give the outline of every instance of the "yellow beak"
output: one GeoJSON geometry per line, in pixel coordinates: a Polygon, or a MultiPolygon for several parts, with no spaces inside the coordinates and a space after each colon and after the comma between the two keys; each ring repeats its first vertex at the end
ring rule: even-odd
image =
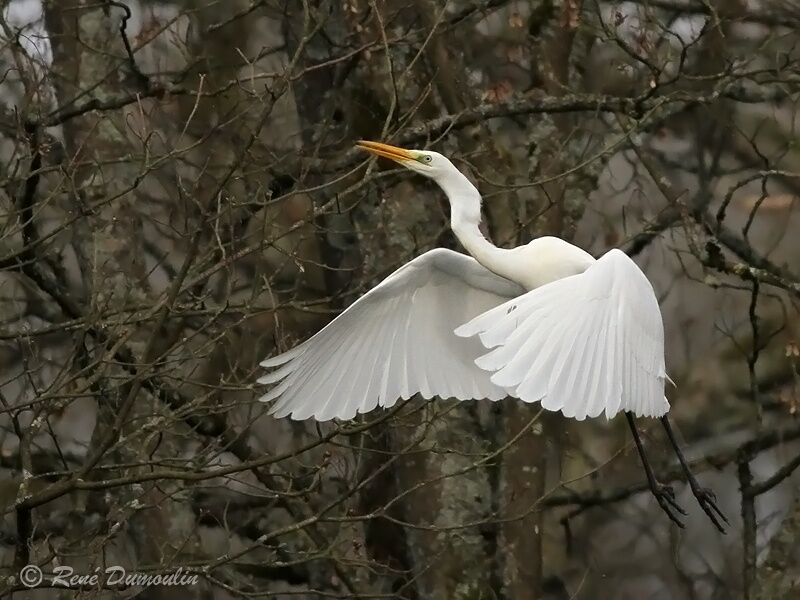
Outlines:
{"type": "Polygon", "coordinates": [[[376,155],[391,159],[397,162],[402,162],[417,159],[414,153],[405,149],[378,142],[360,140],[356,144],[356,146],[369,152],[376,155]]]}

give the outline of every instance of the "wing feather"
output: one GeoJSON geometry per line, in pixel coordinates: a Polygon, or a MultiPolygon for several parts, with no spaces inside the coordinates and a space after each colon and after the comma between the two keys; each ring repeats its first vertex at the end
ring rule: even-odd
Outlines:
{"type": "MultiPolygon", "coordinates": [[[[329,356],[334,356],[333,363],[341,362],[342,357],[335,352],[338,345],[342,341],[344,330],[341,331],[333,332],[329,339],[320,340],[320,344],[309,345],[308,351],[303,355],[304,361],[291,375],[291,388],[286,391],[281,403],[280,416],[286,416],[289,412],[297,397],[304,397],[312,399],[306,408],[313,406],[320,410],[327,402],[327,398],[315,395],[325,381],[324,376],[319,376],[319,368],[329,356]]],[[[277,404],[273,410],[278,410],[277,404]]],[[[336,364],[330,365],[335,368],[336,364]]]]}
{"type": "MultiPolygon", "coordinates": [[[[348,400],[347,407],[343,412],[345,419],[353,418],[357,413],[359,408],[363,407],[366,401],[371,399],[377,401],[380,397],[381,389],[384,377],[384,370],[391,369],[393,358],[392,353],[395,331],[392,318],[383,318],[380,323],[376,341],[376,348],[371,357],[365,361],[366,370],[359,379],[367,382],[366,391],[361,394],[355,393],[348,400]]],[[[397,297],[387,303],[387,313],[392,314],[396,309],[397,297]]],[[[336,416],[335,412],[332,417],[336,416]]]]}
{"type": "Polygon", "coordinates": [[[494,372],[490,380],[526,402],[541,402],[543,407],[579,419],[596,416],[603,412],[610,418],[620,411],[629,411],[639,416],[660,416],[668,412],[669,406],[663,393],[665,379],[663,326],[659,306],[651,285],[637,265],[621,251],[612,249],[582,273],[557,280],[497,306],[457,329],[455,334],[465,337],[477,336],[487,350],[476,362],[477,366],[494,372]]]}
{"type": "MultiPolygon", "coordinates": [[[[375,366],[376,372],[372,378],[373,389],[362,398],[356,396],[351,399],[355,406],[352,412],[353,416],[359,412],[365,413],[375,408],[381,400],[387,397],[388,384],[390,375],[397,366],[398,358],[394,352],[396,345],[395,341],[398,333],[397,328],[392,326],[392,320],[384,318],[380,338],[380,351],[375,353],[375,366]]],[[[397,309],[398,297],[390,301],[388,308],[389,314],[395,313],[397,309]]]]}
{"type": "Polygon", "coordinates": [[[604,376],[613,360],[612,352],[604,352],[608,343],[612,348],[616,345],[616,340],[608,340],[609,330],[609,324],[611,319],[612,307],[608,306],[602,313],[602,320],[597,329],[591,347],[591,353],[586,359],[586,364],[591,365],[591,377],[587,377],[586,387],[576,391],[579,397],[585,397],[587,406],[586,415],[591,416],[598,416],[606,407],[607,401],[611,412],[616,413],[619,409],[619,402],[620,394],[614,394],[609,384],[611,380],[604,376]]]}
{"type": "MultiPolygon", "coordinates": [[[[553,373],[555,378],[552,386],[563,391],[561,395],[568,396],[568,401],[565,405],[564,410],[565,416],[572,417],[582,421],[587,415],[587,398],[578,392],[585,387],[583,380],[591,374],[591,363],[586,362],[586,348],[596,332],[592,331],[586,335],[576,335],[573,331],[573,342],[566,351],[562,352],[563,364],[559,364],[553,373]],[[581,365],[581,368],[575,368],[571,365],[581,365]]],[[[590,330],[594,327],[593,319],[589,316],[590,312],[586,311],[581,315],[580,320],[576,322],[575,331],[590,330]]]]}
{"type": "Polygon", "coordinates": [[[486,350],[479,340],[460,340],[452,333],[457,327],[508,300],[525,293],[521,287],[492,273],[468,256],[445,249],[434,249],[407,263],[354,303],[312,338],[283,354],[265,359],[261,365],[274,370],[261,377],[258,382],[274,385],[262,396],[261,401],[274,400],[270,413],[300,419],[311,417],[318,419],[349,418],[378,406],[388,407],[415,394],[465,399],[485,397],[496,400],[506,396],[506,390],[491,382],[491,374],[475,365],[475,360],[486,350]]]}

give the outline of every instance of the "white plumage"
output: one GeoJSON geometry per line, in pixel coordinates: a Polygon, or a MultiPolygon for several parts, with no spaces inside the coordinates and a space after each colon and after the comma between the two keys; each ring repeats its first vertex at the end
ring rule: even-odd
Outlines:
{"type": "Polygon", "coordinates": [[[659,417],[667,412],[669,407],[664,395],[663,327],[657,301],[649,282],[632,260],[619,250],[611,250],[582,273],[554,281],[488,311],[455,330],[456,335],[466,337],[477,335],[485,347],[494,349],[477,359],[477,366],[492,372],[491,381],[525,402],[541,402],[543,407],[580,420],[604,413],[609,419],[622,410],[631,412],[638,416],[659,417]]]}
{"type": "Polygon", "coordinates": [[[445,249],[433,249],[404,265],[359,299],[318,333],[289,352],[262,362],[263,367],[280,367],[260,379],[260,383],[281,382],[263,397],[263,401],[278,398],[271,410],[277,416],[291,415],[298,420],[314,416],[318,421],[335,418],[348,419],[379,406],[390,407],[400,398],[407,399],[418,393],[425,397],[484,398],[495,400],[507,396],[503,389],[491,383],[490,374],[476,366],[475,361],[485,349],[477,339],[461,340],[453,334],[454,329],[490,309],[524,292],[523,288],[490,272],[471,257],[445,249]]]}
{"type": "Polygon", "coordinates": [[[672,488],[657,481],[632,416],[659,417],[677,455],[694,497],[720,532],[728,520],[716,505],[713,493],[701,487],[680,450],[666,415],[670,407],[664,395],[665,374],[663,323],[652,285],[634,262],[620,250],[611,250],[597,260],[581,249],[558,238],[543,237],[513,249],[496,248],[480,232],[481,198],[476,188],[443,156],[435,152],[406,150],[376,142],[359,142],[359,146],[435,180],[447,195],[451,208],[451,228],[471,257],[444,249],[431,250],[402,266],[307,341],[281,355],[262,361],[262,366],[273,369],[258,381],[273,386],[260,400],[273,402],[271,413],[295,418],[348,419],[379,406],[387,407],[414,395],[496,400],[509,395],[579,420],[604,414],[609,418],[624,410],[647,476],[649,488],[664,512],[681,528],[684,511],[676,502],[672,488]]]}
{"type": "Polygon", "coordinates": [[[650,283],[634,262],[621,251],[612,250],[596,261],[588,253],[558,238],[545,237],[511,250],[494,247],[480,232],[480,196],[472,184],[443,156],[435,152],[411,151],[373,142],[362,142],[360,147],[390,158],[438,182],[450,200],[452,230],[474,258],[445,249],[433,249],[399,268],[310,339],[284,354],[264,360],[260,365],[274,369],[258,381],[273,386],[260,400],[273,402],[271,413],[301,419],[348,419],[379,406],[387,407],[414,395],[495,400],[509,395],[580,420],[605,413],[607,419],[624,410],[639,416],[659,417],[666,413],[663,325],[658,303],[650,283]]]}

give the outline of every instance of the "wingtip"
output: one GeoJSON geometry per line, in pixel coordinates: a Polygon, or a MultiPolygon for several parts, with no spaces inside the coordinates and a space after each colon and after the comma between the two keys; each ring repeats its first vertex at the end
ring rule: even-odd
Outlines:
{"type": "MultiPolygon", "coordinates": [[[[274,400],[280,396],[284,390],[280,389],[282,386],[275,386],[259,398],[259,402],[266,403],[274,400]]],[[[273,414],[277,408],[274,405],[270,410],[270,414],[273,414]]]]}
{"type": "Polygon", "coordinates": [[[278,371],[274,371],[261,376],[255,381],[259,384],[264,385],[276,383],[285,377],[285,373],[281,373],[278,369],[278,371]]]}
{"type": "Polygon", "coordinates": [[[265,368],[271,368],[279,366],[287,361],[282,360],[283,355],[276,355],[278,356],[268,358],[263,360],[258,365],[265,368]]]}
{"type": "Polygon", "coordinates": [[[460,326],[456,328],[453,332],[455,336],[462,338],[466,338],[474,336],[477,332],[470,328],[469,323],[460,326]]]}
{"type": "Polygon", "coordinates": [[[302,344],[292,349],[272,357],[269,357],[263,360],[259,364],[261,367],[270,368],[279,366],[299,356],[303,351],[303,344],[302,344]]]}

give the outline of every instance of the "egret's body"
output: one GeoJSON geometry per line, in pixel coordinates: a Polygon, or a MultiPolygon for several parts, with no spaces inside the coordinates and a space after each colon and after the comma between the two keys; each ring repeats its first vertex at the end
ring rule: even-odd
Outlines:
{"type": "Polygon", "coordinates": [[[620,250],[611,250],[597,260],[583,250],[556,237],[543,237],[513,249],[498,248],[480,233],[481,198],[477,189],[447,158],[435,152],[410,151],[374,142],[359,142],[361,148],[393,160],[436,181],[447,196],[451,207],[451,229],[470,256],[444,249],[434,249],[410,261],[381,282],[310,339],[284,354],[262,361],[262,366],[275,369],[258,381],[275,385],[260,399],[274,402],[271,413],[301,419],[350,418],[379,406],[387,407],[414,395],[497,400],[509,395],[580,420],[604,413],[609,419],[622,410],[628,415],[654,494],[672,519],[679,522],[670,510],[679,510],[668,488],[657,483],[648,466],[631,416],[663,417],[670,408],[664,395],[664,341],[661,314],[652,286],[637,265],[620,250]]]}
{"type": "Polygon", "coordinates": [[[573,275],[581,274],[595,262],[595,258],[580,248],[556,237],[546,236],[534,240],[523,246],[501,251],[498,270],[490,269],[495,273],[517,283],[528,292],[551,282],[573,275]]]}

